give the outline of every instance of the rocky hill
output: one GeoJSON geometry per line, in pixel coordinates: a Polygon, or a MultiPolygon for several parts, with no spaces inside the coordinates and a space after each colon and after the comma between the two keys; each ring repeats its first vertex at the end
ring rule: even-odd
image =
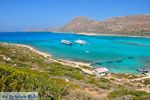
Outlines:
{"type": "Polygon", "coordinates": [[[118,35],[124,35],[141,36],[150,36],[150,15],[146,14],[148,15],[132,15],[120,17],[114,17],[106,19],[102,21],[91,20],[91,19],[84,17],[77,17],[72,20],[72,21],[65,25],[61,28],[56,31],[64,32],[68,32],[83,33],[94,33],[101,34],[118,35]]]}

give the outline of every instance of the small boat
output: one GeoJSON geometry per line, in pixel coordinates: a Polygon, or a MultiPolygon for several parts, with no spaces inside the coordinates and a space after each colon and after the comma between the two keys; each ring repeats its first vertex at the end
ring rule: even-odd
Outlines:
{"type": "Polygon", "coordinates": [[[148,73],[148,70],[141,69],[137,69],[138,72],[147,73],[148,73]]]}
{"type": "Polygon", "coordinates": [[[63,40],[65,39],[61,40],[62,45],[63,44],[72,45],[72,42],[71,42],[67,40],[63,40]]]}
{"type": "Polygon", "coordinates": [[[87,44],[87,41],[81,40],[79,39],[75,41],[77,43],[83,45],[83,44],[87,44]]]}

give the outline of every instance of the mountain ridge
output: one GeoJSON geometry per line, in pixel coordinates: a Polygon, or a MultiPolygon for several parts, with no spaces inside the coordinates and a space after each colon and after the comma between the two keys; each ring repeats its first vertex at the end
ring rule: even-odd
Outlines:
{"type": "Polygon", "coordinates": [[[82,33],[92,33],[101,34],[118,35],[137,36],[141,36],[150,37],[150,14],[141,14],[139,15],[133,15],[123,16],[108,18],[104,20],[100,21],[93,20],[83,16],[80,16],[76,17],[69,22],[69,23],[65,25],[61,28],[55,31],[64,32],[82,33]]]}

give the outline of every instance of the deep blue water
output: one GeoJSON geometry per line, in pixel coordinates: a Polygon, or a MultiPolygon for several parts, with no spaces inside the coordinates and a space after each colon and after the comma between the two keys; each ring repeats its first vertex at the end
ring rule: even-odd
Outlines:
{"type": "Polygon", "coordinates": [[[73,34],[61,33],[40,32],[8,32],[2,33],[1,31],[0,36],[0,42],[6,42],[13,43],[24,44],[32,46],[37,49],[53,55],[55,57],[61,59],[66,59],[85,62],[89,62],[94,66],[100,67],[101,66],[107,67],[111,72],[120,73],[137,73],[137,68],[150,67],[150,38],[135,38],[127,37],[107,36],[89,36],[73,34]],[[73,46],[64,45],[59,42],[63,39],[69,40],[73,42],[73,46]],[[86,41],[90,44],[84,45],[80,45],[75,43],[74,41],[78,39],[81,39],[86,41]],[[89,53],[85,52],[89,50],[89,53]]]}

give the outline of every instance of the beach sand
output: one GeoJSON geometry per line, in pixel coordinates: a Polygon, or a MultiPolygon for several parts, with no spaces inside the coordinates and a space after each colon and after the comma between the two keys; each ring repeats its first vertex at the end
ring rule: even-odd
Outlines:
{"type": "MultiPolygon", "coordinates": [[[[95,33],[87,33],[81,32],[81,33],[67,32],[55,32],[58,33],[62,33],[75,34],[83,35],[92,36],[113,36],[126,37],[133,37],[146,38],[150,38],[149,36],[141,36],[129,35],[125,35],[113,34],[109,34],[95,33]]],[[[55,33],[54,31],[53,33],[55,33]]]]}
{"type": "Polygon", "coordinates": [[[28,49],[37,54],[44,57],[45,58],[47,58],[52,61],[65,65],[77,68],[81,69],[84,73],[91,74],[93,75],[93,72],[91,70],[83,68],[83,66],[85,66],[91,68],[90,63],[79,62],[75,61],[66,60],[58,59],[54,59],[52,56],[52,55],[42,52],[30,46],[22,44],[18,44],[4,43],[4,44],[17,46],[22,47],[28,48],[28,49]]]}

